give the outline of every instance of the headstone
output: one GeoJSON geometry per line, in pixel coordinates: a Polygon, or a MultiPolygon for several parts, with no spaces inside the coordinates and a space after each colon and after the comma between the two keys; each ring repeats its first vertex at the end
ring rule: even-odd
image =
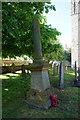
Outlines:
{"type": "Polygon", "coordinates": [[[60,65],[58,63],[57,68],[57,74],[59,74],[60,69],[60,65]]]}
{"type": "Polygon", "coordinates": [[[74,83],[78,82],[77,81],[77,71],[76,60],[75,63],[75,78],[74,83]]]}
{"type": "Polygon", "coordinates": [[[60,64],[60,77],[59,84],[59,88],[62,89],[64,88],[64,65],[63,60],[60,64]]]}
{"type": "Polygon", "coordinates": [[[56,63],[54,63],[54,77],[56,74],[56,63]]]}
{"type": "Polygon", "coordinates": [[[73,83],[72,82],[72,87],[80,87],[80,68],[78,66],[78,80],[77,77],[77,69],[76,65],[77,67],[76,62],[75,60],[75,79],[73,83]]]}
{"type": "Polygon", "coordinates": [[[80,81],[80,67],[78,67],[78,81],[80,81]]]}
{"type": "Polygon", "coordinates": [[[28,66],[30,71],[31,71],[31,88],[27,93],[27,101],[29,104],[33,104],[35,106],[47,109],[51,106],[50,100],[49,96],[50,97],[49,91],[50,87],[49,77],[48,72],[49,64],[47,62],[43,61],[42,56],[41,40],[40,39],[40,30],[39,23],[38,19],[34,17],[33,22],[33,28],[34,44],[34,57],[33,64],[32,64],[28,66]]]}

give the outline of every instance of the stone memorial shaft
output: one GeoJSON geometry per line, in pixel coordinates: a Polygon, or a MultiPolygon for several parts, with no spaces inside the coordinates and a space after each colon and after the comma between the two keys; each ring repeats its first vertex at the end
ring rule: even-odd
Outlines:
{"type": "Polygon", "coordinates": [[[39,22],[37,18],[34,17],[33,20],[33,34],[34,50],[34,57],[33,64],[31,64],[30,63],[29,68],[31,72],[31,88],[27,93],[27,100],[29,103],[34,105],[35,106],[43,108],[47,108],[46,109],[50,107],[51,103],[49,97],[50,99],[50,93],[49,95],[50,91],[49,93],[50,89],[50,85],[48,72],[49,64],[44,61],[43,62],[42,55],[42,49],[41,45],[40,32],[39,22]]]}
{"type": "Polygon", "coordinates": [[[34,17],[33,20],[33,34],[34,48],[34,63],[36,61],[40,61],[38,62],[42,61],[42,49],[41,44],[40,31],[39,23],[38,19],[34,17]]]}
{"type": "Polygon", "coordinates": [[[49,67],[45,66],[45,63],[42,58],[42,49],[41,45],[40,32],[39,22],[37,18],[34,17],[33,20],[33,34],[34,48],[34,56],[33,69],[31,71],[31,86],[33,89],[37,89],[44,90],[50,87],[49,79],[48,72],[48,68],[49,67]]]}

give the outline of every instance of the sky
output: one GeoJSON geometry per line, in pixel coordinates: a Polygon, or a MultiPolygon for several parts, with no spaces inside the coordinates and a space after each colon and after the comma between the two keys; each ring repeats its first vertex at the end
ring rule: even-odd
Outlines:
{"type": "Polygon", "coordinates": [[[71,47],[71,7],[70,0],[52,0],[52,4],[55,5],[56,9],[56,11],[54,11],[50,10],[48,14],[44,13],[43,15],[47,17],[47,24],[51,24],[53,28],[56,28],[60,33],[61,31],[61,36],[58,37],[59,40],[63,46],[64,47],[66,43],[68,47],[71,47]]]}

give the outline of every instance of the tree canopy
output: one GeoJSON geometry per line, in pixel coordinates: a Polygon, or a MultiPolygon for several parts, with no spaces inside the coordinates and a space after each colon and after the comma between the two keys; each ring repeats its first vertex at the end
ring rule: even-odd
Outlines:
{"type": "Polygon", "coordinates": [[[3,3],[2,4],[2,56],[4,57],[8,57],[6,56],[12,57],[24,55],[33,56],[33,37],[32,21],[34,16],[34,14],[38,14],[38,18],[40,23],[40,32],[41,36],[42,48],[43,55],[45,58],[46,54],[48,56],[51,52],[56,53],[58,54],[57,50],[58,51],[62,48],[60,44],[61,43],[55,44],[54,45],[54,41],[57,41],[57,36],[61,34],[62,33],[58,32],[56,28],[52,28],[52,26],[46,24],[46,18],[41,14],[45,11],[47,14],[51,8],[51,10],[56,10],[55,7],[55,5],[51,5],[51,2],[13,2],[5,3],[7,2],[3,3]],[[44,22],[41,21],[44,20],[44,22]]]}

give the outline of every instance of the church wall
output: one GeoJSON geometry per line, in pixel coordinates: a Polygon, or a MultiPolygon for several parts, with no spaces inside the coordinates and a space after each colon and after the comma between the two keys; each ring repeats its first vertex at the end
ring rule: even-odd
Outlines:
{"type": "Polygon", "coordinates": [[[72,40],[71,53],[71,63],[73,68],[75,64],[75,60],[77,63],[77,67],[79,67],[80,65],[80,26],[79,17],[80,19],[79,10],[79,5],[78,7],[79,3],[78,4],[79,0],[75,0],[75,11],[74,8],[74,0],[71,0],[71,20],[72,24],[71,22],[72,26],[72,40]]]}

